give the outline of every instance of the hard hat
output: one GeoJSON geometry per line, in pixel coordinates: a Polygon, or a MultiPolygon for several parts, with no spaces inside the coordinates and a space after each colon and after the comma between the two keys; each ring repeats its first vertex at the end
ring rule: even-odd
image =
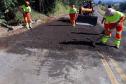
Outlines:
{"type": "Polygon", "coordinates": [[[30,2],[29,1],[25,1],[26,5],[30,5],[30,2]]]}
{"type": "Polygon", "coordinates": [[[107,16],[113,16],[116,12],[117,11],[112,8],[107,8],[105,14],[107,16]]]}

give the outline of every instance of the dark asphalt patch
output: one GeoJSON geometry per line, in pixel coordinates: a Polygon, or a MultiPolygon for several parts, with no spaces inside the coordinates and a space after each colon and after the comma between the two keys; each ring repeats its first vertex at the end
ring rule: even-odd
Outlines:
{"type": "MultiPolygon", "coordinates": [[[[38,83],[39,84],[44,83],[46,84],[48,80],[48,84],[91,84],[95,83],[98,84],[102,84],[107,83],[105,84],[110,84],[110,82],[102,64],[100,60],[103,59],[96,53],[98,52],[102,53],[105,57],[109,56],[113,59],[119,62],[124,62],[126,59],[126,54],[124,48],[120,49],[116,49],[112,47],[104,45],[98,44],[99,40],[100,39],[102,35],[100,34],[103,28],[98,25],[95,27],[91,27],[79,25],[76,26],[77,29],[73,28],[69,23],[61,21],[56,21],[47,24],[38,26],[38,27],[28,31],[17,34],[12,35],[12,36],[1,38],[2,42],[6,45],[7,44],[6,50],[8,47],[7,53],[13,53],[18,55],[19,54],[23,56],[25,54],[27,55],[25,60],[22,62],[23,68],[19,66],[18,67],[17,72],[14,72],[15,80],[16,78],[20,79],[21,77],[24,79],[29,79],[33,77],[33,79],[37,79],[37,82],[40,81],[42,82],[38,83]],[[46,54],[47,55],[43,54],[43,50],[47,51],[46,54]],[[32,64],[30,62],[36,62],[32,64]],[[23,72],[21,74],[19,70],[23,72]],[[32,49],[34,50],[29,50],[32,49]],[[32,73],[34,72],[35,74],[32,73]]],[[[13,75],[10,76],[13,78],[13,75]]],[[[24,80],[20,80],[23,81],[24,83],[24,80]]],[[[30,83],[31,84],[35,82],[30,83]]],[[[33,81],[35,80],[30,80],[33,81]]]]}
{"type": "Polygon", "coordinates": [[[76,49],[84,49],[92,51],[96,51],[99,50],[103,52],[107,53],[113,56],[113,58],[119,55],[118,53],[119,53],[120,51],[121,55],[120,57],[124,58],[125,57],[125,53],[123,54],[125,47],[121,49],[118,49],[118,50],[113,47],[99,44],[98,42],[100,37],[103,35],[101,34],[100,34],[103,30],[103,28],[102,27],[98,25],[95,27],[90,27],[79,25],[76,26],[76,28],[73,28],[69,23],[65,22],[61,21],[56,21],[43,25],[41,25],[36,28],[32,29],[32,31],[30,30],[17,35],[9,36],[11,37],[1,38],[1,40],[4,39],[5,44],[7,43],[10,48],[8,51],[8,52],[20,54],[25,54],[25,52],[22,53],[22,50],[26,51],[25,50],[25,48],[35,48],[56,50],[60,50],[64,51],[76,49]],[[77,40],[72,40],[75,39],[77,40]],[[74,33],[73,31],[74,29],[74,33]]]}

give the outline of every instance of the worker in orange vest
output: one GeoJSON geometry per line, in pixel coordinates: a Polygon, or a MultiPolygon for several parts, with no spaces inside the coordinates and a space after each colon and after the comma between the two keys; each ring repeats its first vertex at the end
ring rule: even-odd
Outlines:
{"type": "Polygon", "coordinates": [[[28,29],[32,28],[32,24],[31,13],[31,9],[29,1],[25,1],[25,3],[26,4],[22,5],[22,11],[25,25],[27,29],[28,29]]]}
{"type": "Polygon", "coordinates": [[[105,44],[105,42],[106,44],[111,36],[112,29],[116,28],[116,34],[114,44],[116,48],[119,48],[121,43],[122,34],[123,28],[125,17],[126,16],[122,13],[113,9],[113,8],[110,7],[112,6],[108,6],[108,8],[106,10],[105,15],[102,21],[103,24],[104,22],[105,33],[106,34],[102,37],[101,42],[105,44]]]}
{"type": "Polygon", "coordinates": [[[77,10],[74,4],[70,4],[70,8],[69,13],[70,21],[73,27],[77,26],[76,25],[77,14],[77,10]]]}

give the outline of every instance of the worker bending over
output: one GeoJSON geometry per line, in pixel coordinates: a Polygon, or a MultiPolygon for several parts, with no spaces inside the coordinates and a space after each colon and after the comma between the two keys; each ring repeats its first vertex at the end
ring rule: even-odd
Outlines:
{"type": "Polygon", "coordinates": [[[106,34],[102,37],[101,42],[104,44],[106,44],[111,36],[111,34],[112,30],[116,28],[116,34],[115,38],[114,45],[116,48],[119,48],[121,41],[123,28],[125,17],[126,16],[122,13],[113,9],[113,8],[110,7],[112,6],[108,6],[107,10],[106,8],[105,16],[103,18],[102,23],[104,23],[105,33],[106,34]]]}

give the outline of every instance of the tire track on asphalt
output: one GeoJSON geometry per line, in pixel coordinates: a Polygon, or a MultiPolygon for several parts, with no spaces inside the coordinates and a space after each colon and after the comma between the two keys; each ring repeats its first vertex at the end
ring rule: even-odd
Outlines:
{"type": "Polygon", "coordinates": [[[117,74],[121,80],[121,84],[125,84],[126,82],[126,75],[123,69],[119,66],[118,62],[111,58],[109,57],[111,56],[105,56],[101,53],[103,52],[97,51],[98,55],[103,58],[101,60],[104,67],[111,82],[111,84],[120,84],[120,83],[117,79],[117,77],[115,73],[114,72],[114,71],[118,73],[117,74]],[[110,61],[112,65],[109,65],[111,64],[107,61],[109,60],[110,61]],[[114,69],[113,71],[112,67],[113,65],[114,69]]]}
{"type": "Polygon", "coordinates": [[[106,59],[103,54],[98,51],[98,53],[97,51],[98,55],[99,55],[103,58],[101,60],[104,67],[111,82],[111,84],[119,84],[119,83],[116,78],[113,72],[106,59]]]}
{"type": "Polygon", "coordinates": [[[116,61],[109,57],[109,58],[115,69],[120,76],[123,82],[126,83],[126,75],[123,70],[121,67],[120,69],[120,67],[117,61],[116,61]]]}

